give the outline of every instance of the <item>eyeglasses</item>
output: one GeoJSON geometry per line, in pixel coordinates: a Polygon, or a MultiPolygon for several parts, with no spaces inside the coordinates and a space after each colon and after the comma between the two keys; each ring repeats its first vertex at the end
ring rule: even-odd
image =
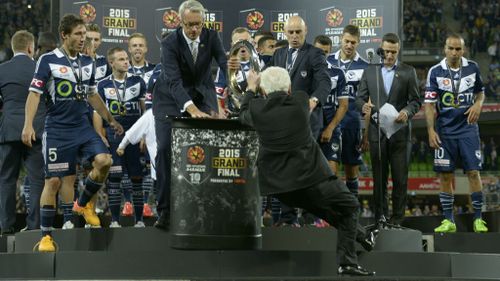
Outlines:
{"type": "Polygon", "coordinates": [[[183,25],[190,29],[194,28],[198,29],[202,27],[203,26],[203,22],[183,22],[183,25]]]}

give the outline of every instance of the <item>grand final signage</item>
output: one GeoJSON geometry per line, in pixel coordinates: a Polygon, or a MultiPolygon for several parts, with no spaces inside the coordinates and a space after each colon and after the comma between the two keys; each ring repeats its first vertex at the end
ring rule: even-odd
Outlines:
{"type": "MultiPolygon", "coordinates": [[[[382,0],[378,1],[360,0],[343,1],[337,0],[318,0],[312,1],[290,0],[270,0],[242,1],[213,0],[203,2],[207,11],[205,17],[205,27],[218,31],[226,49],[229,49],[231,34],[232,30],[237,27],[246,27],[253,33],[259,30],[271,31],[278,40],[285,39],[284,28],[285,23],[291,16],[298,15],[305,19],[308,28],[307,41],[311,42],[315,36],[322,34],[329,36],[333,42],[333,52],[339,49],[342,30],[348,24],[352,24],[360,27],[361,35],[360,45],[358,51],[362,57],[367,58],[367,54],[378,47],[384,34],[389,32],[401,33],[402,21],[401,1],[393,0],[382,0]]],[[[178,10],[182,0],[150,0],[146,1],[126,0],[99,0],[74,1],[61,1],[61,15],[69,12],[79,14],[87,23],[92,22],[99,24],[102,28],[103,44],[99,53],[105,53],[107,49],[118,44],[127,44],[128,36],[134,32],[142,32],[146,37],[149,45],[148,60],[155,62],[159,62],[160,53],[159,46],[161,35],[164,31],[172,32],[182,24],[178,10]]]]}

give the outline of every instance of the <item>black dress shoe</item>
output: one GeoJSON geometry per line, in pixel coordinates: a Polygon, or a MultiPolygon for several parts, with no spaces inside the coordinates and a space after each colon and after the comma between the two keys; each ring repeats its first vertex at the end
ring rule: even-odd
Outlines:
{"type": "Polygon", "coordinates": [[[376,242],[376,235],[375,231],[368,231],[364,239],[357,242],[368,252],[372,251],[374,249],[376,242]]]}
{"type": "Polygon", "coordinates": [[[340,265],[338,269],[338,274],[341,275],[363,276],[374,276],[375,274],[375,272],[369,271],[358,265],[340,265]]]}
{"type": "Polygon", "coordinates": [[[164,212],[162,212],[162,213],[154,224],[154,228],[155,226],[156,228],[168,231],[170,226],[170,216],[164,212]]]}

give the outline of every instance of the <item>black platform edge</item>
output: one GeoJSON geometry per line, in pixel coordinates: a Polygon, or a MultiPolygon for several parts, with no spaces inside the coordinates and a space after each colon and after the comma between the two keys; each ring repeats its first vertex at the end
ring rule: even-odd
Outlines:
{"type": "MultiPolygon", "coordinates": [[[[152,227],[140,228],[127,227],[129,228],[113,228],[87,229],[79,228],[68,230],[55,229],[52,235],[62,251],[155,251],[168,249],[179,244],[169,233],[152,227]]],[[[315,228],[311,227],[297,228],[271,228],[262,228],[262,237],[258,239],[254,237],[242,240],[242,249],[260,249],[268,251],[336,251],[337,232],[335,228],[315,228]]],[[[411,252],[417,252],[422,251],[422,242],[421,233],[417,231],[383,230],[377,238],[378,244],[375,248],[376,251],[411,252]]],[[[33,246],[41,237],[40,230],[16,233],[15,238],[15,253],[31,253],[33,246]]],[[[214,249],[220,249],[215,239],[210,247],[214,249]]],[[[357,243],[357,251],[364,251],[357,243]]],[[[207,245],[201,245],[200,249],[207,249],[207,245]]]]}
{"type": "MultiPolygon", "coordinates": [[[[252,280],[264,279],[285,280],[296,278],[303,280],[325,279],[330,280],[344,280],[336,274],[335,252],[300,251],[176,251],[175,254],[158,252],[130,252],[126,254],[115,252],[64,252],[56,253],[55,264],[55,279],[129,279],[171,279],[176,278],[202,280],[208,279],[223,280],[243,279],[252,280]]],[[[466,280],[477,280],[498,279],[500,273],[497,265],[500,260],[500,255],[457,254],[451,253],[393,253],[375,252],[363,254],[360,258],[360,263],[367,268],[377,272],[377,279],[386,280],[393,278],[397,280],[444,280],[459,278],[466,280]]],[[[346,280],[357,280],[351,278],[346,280]]]]}
{"type": "Polygon", "coordinates": [[[451,233],[433,234],[434,240],[434,250],[437,252],[456,252],[465,253],[463,252],[472,253],[493,253],[497,254],[500,253],[500,233],[458,233],[451,233]]]}
{"type": "Polygon", "coordinates": [[[205,250],[258,250],[262,248],[262,235],[250,236],[237,236],[209,235],[189,235],[172,234],[170,238],[170,246],[175,249],[198,250],[200,249],[205,250]]]}
{"type": "Polygon", "coordinates": [[[0,253],[0,278],[9,280],[16,279],[26,280],[29,279],[52,279],[55,275],[55,255],[57,254],[51,253],[38,254],[30,253],[0,253]]]}
{"type": "MultiPolygon", "coordinates": [[[[407,227],[413,229],[419,230],[424,233],[433,233],[435,228],[440,225],[441,221],[445,218],[442,216],[416,216],[414,217],[405,217],[402,226],[407,227]]],[[[453,216],[457,227],[457,231],[461,233],[468,232],[473,234],[473,214],[461,214],[453,216]]],[[[494,233],[496,232],[500,232],[500,211],[488,211],[482,213],[482,217],[486,222],[490,232],[494,233]]],[[[362,219],[361,221],[366,224],[372,223],[373,219],[362,219]]]]}

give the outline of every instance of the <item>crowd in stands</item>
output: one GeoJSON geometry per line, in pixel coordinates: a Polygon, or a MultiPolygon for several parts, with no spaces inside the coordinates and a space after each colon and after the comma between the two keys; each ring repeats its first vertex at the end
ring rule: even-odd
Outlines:
{"type": "Polygon", "coordinates": [[[430,45],[440,41],[440,38],[444,38],[449,31],[448,27],[445,21],[443,21],[443,0],[408,0],[404,1],[403,14],[403,35],[403,41],[414,47],[427,47],[430,45]]]}
{"type": "Polygon", "coordinates": [[[11,36],[18,30],[25,29],[36,35],[42,31],[46,31],[50,29],[50,19],[48,11],[50,11],[50,0],[11,0],[9,1],[0,1],[0,63],[10,59],[12,52],[10,45],[11,36]]]}

